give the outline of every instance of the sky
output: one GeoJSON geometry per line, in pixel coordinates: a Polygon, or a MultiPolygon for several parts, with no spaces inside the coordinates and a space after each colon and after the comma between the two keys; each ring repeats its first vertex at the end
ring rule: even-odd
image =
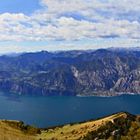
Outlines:
{"type": "Polygon", "coordinates": [[[51,51],[62,50],[74,50],[78,49],[82,50],[91,49],[103,48],[116,47],[140,47],[140,1],[136,0],[1,0],[0,3],[0,53],[21,52],[27,52],[45,50],[51,51]]]}

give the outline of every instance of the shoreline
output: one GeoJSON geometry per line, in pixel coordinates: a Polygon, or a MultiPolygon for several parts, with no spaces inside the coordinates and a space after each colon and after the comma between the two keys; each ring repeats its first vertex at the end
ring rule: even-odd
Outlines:
{"type": "Polygon", "coordinates": [[[79,94],[80,95],[76,95],[76,97],[97,97],[106,98],[117,97],[125,95],[135,96],[136,95],[140,95],[140,93],[114,93],[116,94],[104,95],[90,95],[92,94],[87,95],[83,95],[79,94]]]}

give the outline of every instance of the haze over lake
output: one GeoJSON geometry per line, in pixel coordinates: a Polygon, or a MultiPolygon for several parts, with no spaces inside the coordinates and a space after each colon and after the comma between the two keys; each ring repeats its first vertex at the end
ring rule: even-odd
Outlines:
{"type": "Polygon", "coordinates": [[[105,97],[63,97],[65,96],[59,97],[50,97],[18,96],[6,96],[2,94],[4,93],[0,93],[0,119],[21,120],[28,124],[34,125],[40,127],[47,127],[65,124],[68,123],[77,122],[91,119],[95,119],[101,117],[114,113],[121,111],[127,111],[134,114],[140,114],[140,107],[139,109],[140,101],[140,96],[138,95],[133,96],[129,95],[124,95],[116,97],[109,97],[111,98],[105,97]]]}

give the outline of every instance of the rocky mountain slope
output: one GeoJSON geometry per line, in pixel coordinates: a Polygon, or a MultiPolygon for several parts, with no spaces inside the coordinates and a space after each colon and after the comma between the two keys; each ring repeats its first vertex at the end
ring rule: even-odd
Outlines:
{"type": "Polygon", "coordinates": [[[110,96],[117,95],[121,93],[131,93],[140,94],[140,49],[100,49],[95,51],[90,50],[88,51],[72,51],[52,52],[54,53],[44,51],[40,52],[32,53],[26,53],[14,56],[0,56],[0,90],[18,94],[43,95],[87,95],[110,96]]]}
{"type": "Polygon", "coordinates": [[[139,140],[140,138],[140,117],[129,114],[130,113],[121,112],[101,119],[88,121],[86,122],[74,124],[70,124],[59,127],[50,128],[46,129],[39,129],[29,126],[24,125],[22,122],[10,121],[0,121],[0,139],[3,140],[15,139],[22,140],[101,140],[99,139],[106,140],[139,140]]]}

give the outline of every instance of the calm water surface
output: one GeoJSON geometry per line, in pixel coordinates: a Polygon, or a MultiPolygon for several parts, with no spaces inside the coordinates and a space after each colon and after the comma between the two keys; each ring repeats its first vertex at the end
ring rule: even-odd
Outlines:
{"type": "Polygon", "coordinates": [[[67,123],[76,122],[82,121],[90,119],[94,119],[108,115],[114,113],[121,111],[127,111],[134,114],[140,114],[140,96],[138,95],[135,96],[125,95],[117,97],[104,98],[100,97],[42,97],[18,96],[20,97],[14,96],[6,96],[2,94],[4,93],[0,93],[0,119],[21,120],[28,124],[40,127],[47,127],[65,124],[67,123]]]}

